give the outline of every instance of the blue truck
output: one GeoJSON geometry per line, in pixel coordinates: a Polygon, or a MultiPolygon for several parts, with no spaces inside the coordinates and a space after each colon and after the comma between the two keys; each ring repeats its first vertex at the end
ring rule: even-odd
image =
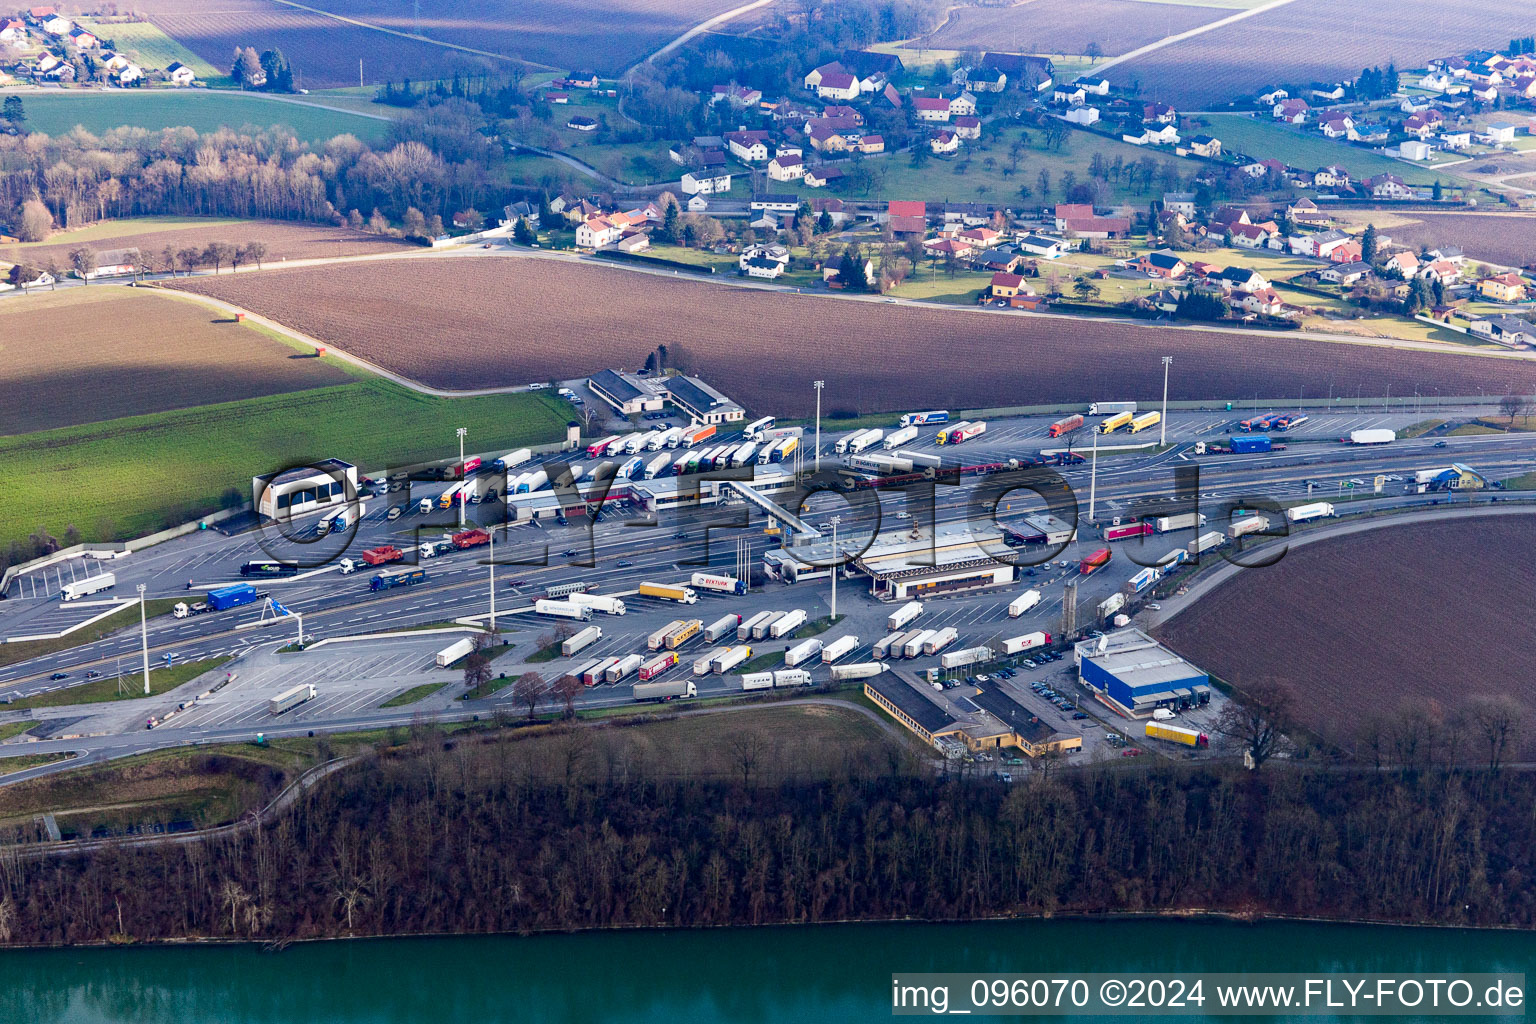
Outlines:
{"type": "Polygon", "coordinates": [[[210,590],[207,596],[208,607],[214,611],[220,611],[257,601],[261,597],[251,584],[238,584],[210,590]]]}
{"type": "Polygon", "coordinates": [[[1270,452],[1275,448],[1269,436],[1231,436],[1228,447],[1233,454],[1270,452]]]}
{"type": "Polygon", "coordinates": [[[408,586],[416,584],[425,580],[427,576],[424,570],[418,569],[407,569],[377,574],[370,579],[369,587],[371,591],[380,591],[402,586],[408,586]]]}

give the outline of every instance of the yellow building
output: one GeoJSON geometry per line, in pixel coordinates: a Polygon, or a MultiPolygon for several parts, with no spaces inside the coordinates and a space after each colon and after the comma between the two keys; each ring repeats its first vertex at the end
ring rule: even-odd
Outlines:
{"type": "Polygon", "coordinates": [[[1525,300],[1527,294],[1525,281],[1516,273],[1511,272],[1482,279],[1478,285],[1478,291],[1483,297],[1500,302],[1520,302],[1525,300]]]}

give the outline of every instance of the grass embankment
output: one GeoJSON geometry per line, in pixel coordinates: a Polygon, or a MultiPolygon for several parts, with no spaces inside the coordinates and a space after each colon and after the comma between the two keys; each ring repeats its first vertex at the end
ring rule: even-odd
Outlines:
{"type": "MultiPolygon", "coordinates": [[[[0,644],[0,665],[7,665],[70,649],[99,640],[124,627],[138,623],[141,614],[136,602],[122,608],[111,615],[89,626],[59,638],[0,644]]],[[[168,613],[181,598],[146,600],[145,615],[149,620],[168,613]]]]}
{"type": "Polygon", "coordinates": [[[6,740],[25,732],[38,724],[34,719],[21,720],[23,721],[8,722],[0,725],[0,741],[6,740]]]}
{"type": "Polygon", "coordinates": [[[0,527],[0,543],[22,538],[41,524],[60,536],[70,522],[78,526],[85,540],[113,540],[150,533],[219,509],[221,495],[231,487],[248,501],[251,477],[336,456],[368,469],[453,454],[454,428],[464,426],[476,447],[509,448],[561,438],[570,408],[557,398],[524,394],[448,399],[422,395],[387,381],[369,378],[349,384],[0,438],[0,456],[8,509],[0,527]]]}
{"type": "Polygon", "coordinates": [[[163,70],[174,62],[180,62],[192,70],[207,85],[221,85],[232,84],[229,77],[185,47],[152,23],[143,21],[125,22],[91,18],[79,18],[76,23],[97,37],[103,48],[125,53],[145,68],[163,70]]]}
{"type": "MultiPolygon", "coordinates": [[[[144,698],[142,674],[125,672],[120,684],[118,678],[101,678],[83,684],[19,699],[9,706],[14,710],[127,700],[144,698]]],[[[156,696],[170,691],[206,672],[215,670],[233,659],[229,655],[215,658],[178,664],[168,668],[151,666],[149,696],[156,696]]]]}
{"type": "Polygon", "coordinates": [[[1441,419],[1429,419],[1412,424],[1398,431],[1399,439],[1415,438],[1436,430],[1445,425],[1446,421],[1441,419]]]}
{"type": "Polygon", "coordinates": [[[0,757],[0,777],[23,771],[28,769],[69,759],[75,756],[74,752],[68,751],[56,751],[54,752],[0,757]]]}
{"type": "Polygon", "coordinates": [[[382,708],[391,708],[404,706],[416,703],[435,693],[448,685],[445,681],[418,685],[407,690],[387,700],[378,706],[382,708]]]}
{"type": "Polygon", "coordinates": [[[60,137],[77,126],[98,135],[119,127],[139,127],[153,132],[185,125],[205,134],[226,127],[237,130],[285,127],[301,141],[318,144],[340,134],[352,134],[365,141],[381,141],[391,122],[340,110],[246,93],[144,88],[137,90],[59,92],[42,95],[27,94],[23,97],[29,131],[60,137]]]}

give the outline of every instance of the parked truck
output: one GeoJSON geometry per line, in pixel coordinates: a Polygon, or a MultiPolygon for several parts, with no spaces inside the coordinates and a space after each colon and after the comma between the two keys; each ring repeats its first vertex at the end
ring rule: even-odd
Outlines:
{"type": "Polygon", "coordinates": [[[846,655],[854,651],[859,645],[859,637],[851,635],[846,635],[826,644],[821,651],[821,661],[825,664],[831,664],[846,655]]]}
{"type": "Polygon", "coordinates": [[[636,654],[629,654],[618,659],[616,663],[606,668],[604,676],[606,682],[615,683],[638,671],[645,661],[644,655],[636,654]]]}
{"type": "Polygon", "coordinates": [[[1146,738],[1161,740],[1195,748],[1208,747],[1209,739],[1207,735],[1196,730],[1159,721],[1148,721],[1145,727],[1146,738]]]}
{"type": "Polygon", "coordinates": [[[1233,522],[1228,526],[1227,533],[1229,539],[1234,539],[1268,529],[1270,521],[1267,517],[1260,515],[1253,515],[1233,522]]]}
{"type": "Polygon", "coordinates": [[[606,680],[606,674],[609,669],[617,667],[620,660],[617,656],[600,659],[589,666],[578,676],[584,685],[589,687],[598,685],[606,680]]]}
{"type": "Polygon", "coordinates": [[[901,656],[909,659],[918,657],[922,654],[925,641],[938,630],[923,629],[912,632],[902,641],[901,656]]]}
{"type": "Polygon", "coordinates": [[[1148,567],[1140,570],[1128,580],[1125,588],[1126,592],[1134,595],[1144,591],[1159,579],[1161,574],[1157,568],[1148,567]]]}
{"type": "Polygon", "coordinates": [[[752,657],[753,651],[752,647],[744,645],[736,645],[728,648],[716,655],[713,660],[715,671],[724,674],[729,672],[747,661],[752,657]]]}
{"type": "Polygon", "coordinates": [[[116,579],[115,574],[111,572],[105,572],[94,576],[64,584],[61,588],[61,600],[68,602],[93,594],[99,593],[115,587],[116,579]]]}
{"type": "Polygon", "coordinates": [[[1356,445],[1374,445],[1390,443],[1396,440],[1395,430],[1382,428],[1353,430],[1346,441],[1356,445]]]}
{"type": "Polygon", "coordinates": [[[934,435],[934,443],[941,445],[948,444],[951,433],[956,430],[961,430],[969,425],[969,421],[960,421],[954,424],[944,424],[934,435]]]}
{"type": "Polygon", "coordinates": [[[982,435],[987,429],[986,421],[968,421],[956,427],[949,432],[946,439],[940,443],[955,445],[982,435]]]}
{"type": "Polygon", "coordinates": [[[1134,417],[1130,424],[1130,434],[1136,434],[1161,422],[1161,413],[1157,411],[1150,411],[1134,417]]]}
{"type": "Polygon", "coordinates": [[[805,662],[813,659],[822,652],[823,644],[819,639],[812,638],[803,641],[789,648],[785,654],[785,664],[790,667],[795,667],[805,662]]]}
{"type": "Polygon", "coordinates": [[[748,673],[741,676],[743,691],[749,691],[771,689],[774,684],[774,674],[771,670],[762,672],[748,673]]]}
{"type": "MultiPolygon", "coordinates": [[[[404,586],[412,586],[425,581],[427,575],[425,571],[419,568],[385,572],[377,574],[370,579],[369,584],[370,590],[376,592],[404,586]]],[[[209,605],[213,605],[213,593],[209,593],[209,605]]],[[[253,594],[251,600],[256,599],[253,594]]]]}
{"type": "Polygon", "coordinates": [[[643,682],[650,681],[678,664],[680,659],[676,651],[666,651],[649,660],[644,662],[638,671],[638,678],[643,682]]]}
{"type": "Polygon", "coordinates": [[[1335,517],[1337,514],[1335,508],[1331,503],[1323,502],[1316,502],[1288,508],[1285,512],[1285,518],[1292,523],[1299,523],[1321,518],[1335,517]]]}
{"type": "Polygon", "coordinates": [[[812,681],[811,675],[809,671],[798,669],[783,669],[773,671],[773,684],[776,688],[794,686],[803,686],[810,685],[812,681]]]}
{"type": "Polygon", "coordinates": [[[632,690],[632,698],[637,701],[669,701],[673,699],[696,697],[697,692],[695,684],[688,678],[670,681],[648,682],[636,683],[632,690]]]}
{"type": "Polygon", "coordinates": [[[803,609],[793,609],[772,621],[769,625],[768,635],[776,639],[790,635],[806,623],[807,617],[803,609]]]}
{"type": "Polygon", "coordinates": [[[549,477],[547,472],[543,470],[537,470],[532,472],[518,484],[516,493],[531,493],[539,491],[549,485],[549,477]]]}
{"type": "Polygon", "coordinates": [[[882,660],[893,654],[900,658],[900,642],[906,635],[906,631],[898,631],[888,635],[875,643],[872,648],[872,657],[878,660],[882,660]]]}
{"type": "Polygon", "coordinates": [[[706,642],[713,643],[729,635],[734,634],[742,620],[740,615],[732,613],[723,616],[706,627],[704,631],[704,638],[706,642]]]}
{"type": "Polygon", "coordinates": [[[670,631],[664,639],[664,646],[670,650],[677,650],[702,631],[702,621],[697,619],[685,620],[680,626],[670,631]]]}
{"type": "Polygon", "coordinates": [[[1107,542],[1114,542],[1135,537],[1150,535],[1154,532],[1153,524],[1144,522],[1136,522],[1117,526],[1109,526],[1103,529],[1103,540],[1107,542]]]}
{"type": "Polygon", "coordinates": [[[1132,412],[1127,411],[1115,414],[1101,421],[1097,429],[1100,434],[1109,434],[1132,423],[1135,417],[1132,412]]]}
{"type": "Polygon", "coordinates": [[[1096,609],[1096,613],[1100,622],[1108,619],[1123,608],[1126,602],[1126,595],[1122,592],[1116,592],[1099,603],[1096,609]]]}
{"type": "Polygon", "coordinates": [[[993,659],[993,652],[989,646],[979,646],[944,653],[940,659],[940,666],[946,670],[964,667],[989,661],[993,659]]]}
{"type": "Polygon", "coordinates": [[[949,418],[949,412],[944,410],[935,410],[931,411],[910,413],[901,416],[899,424],[903,427],[934,424],[947,422],[949,418]]]}
{"type": "Polygon", "coordinates": [[[694,572],[691,578],[691,585],[695,588],[721,593],[738,595],[746,593],[746,585],[744,581],[728,575],[699,572],[694,572]]]}
{"type": "Polygon", "coordinates": [[[663,453],[655,456],[645,467],[643,471],[643,479],[650,480],[667,474],[670,470],[674,458],[669,454],[663,453]]]}
{"type": "Polygon", "coordinates": [[[847,681],[871,678],[891,669],[889,665],[881,662],[863,662],[831,667],[830,676],[833,681],[847,681]]]}
{"type": "Polygon", "coordinates": [[[1031,589],[1014,599],[1008,607],[1008,614],[1010,618],[1018,618],[1040,603],[1042,596],[1039,590],[1031,589]]]}
{"type": "Polygon", "coordinates": [[[685,604],[692,604],[697,602],[698,598],[697,592],[686,586],[646,582],[639,583],[638,591],[640,595],[672,601],[685,604]]]}
{"type": "Polygon", "coordinates": [[[561,656],[569,657],[601,639],[603,634],[600,626],[589,626],[563,641],[561,645],[561,656]]]}
{"type": "Polygon", "coordinates": [[[1016,637],[1004,639],[1001,653],[1008,655],[1018,654],[1028,650],[1049,645],[1052,639],[1051,634],[1041,631],[1037,631],[1016,637]]]}
{"type": "Polygon", "coordinates": [[[474,639],[466,637],[437,652],[435,659],[436,666],[440,668],[447,668],[474,651],[474,639]]]}
{"type": "Polygon", "coordinates": [[[787,613],[781,611],[771,611],[756,619],[750,632],[750,638],[758,640],[765,639],[769,636],[769,631],[776,622],[787,613]]]}
{"type": "Polygon", "coordinates": [[[1113,556],[1109,548],[1101,548],[1091,553],[1080,561],[1079,569],[1081,575],[1088,575],[1108,564],[1113,556]]]}
{"type": "Polygon", "coordinates": [[[1088,416],[1108,416],[1126,413],[1135,414],[1138,407],[1136,402],[1098,402],[1090,405],[1088,416]]]}
{"type": "Polygon", "coordinates": [[[905,426],[892,432],[884,437],[881,443],[884,450],[892,451],[917,438],[919,432],[916,426],[905,426]]]}
{"type": "Polygon", "coordinates": [[[863,436],[865,430],[856,430],[838,439],[833,445],[833,453],[841,455],[847,453],[854,441],[863,436]]]}
{"type": "Polygon", "coordinates": [[[731,454],[728,461],[729,467],[739,467],[749,465],[754,461],[758,446],[755,442],[748,442],[737,447],[731,454]]]}
{"type": "Polygon", "coordinates": [[[887,629],[892,630],[899,630],[920,616],[924,607],[920,601],[910,601],[889,615],[887,621],[887,629]]]}
{"type": "Polygon", "coordinates": [[[582,621],[589,621],[593,613],[590,607],[578,604],[568,600],[557,600],[541,599],[535,602],[534,610],[536,614],[582,621]]]}
{"type": "Polygon", "coordinates": [[[878,444],[884,436],[884,431],[880,429],[871,429],[862,433],[851,442],[848,447],[849,454],[857,455],[878,444]]]}
{"type": "Polygon", "coordinates": [[[935,655],[958,638],[958,631],[952,627],[945,627],[934,632],[924,640],[922,650],[924,655],[935,655]]]}
{"type": "MultiPolygon", "coordinates": [[[[1241,436],[1233,435],[1229,439],[1225,449],[1232,454],[1243,454],[1266,453],[1275,451],[1277,447],[1268,435],[1241,436]]],[[[1220,445],[1215,450],[1220,451],[1220,445]]],[[[1284,446],[1277,446],[1283,449],[1284,446]]]]}
{"type": "Polygon", "coordinates": [[[510,469],[528,462],[534,456],[530,448],[520,448],[506,454],[494,460],[492,464],[493,470],[498,473],[503,473],[510,469]]]}
{"type": "Polygon", "coordinates": [[[619,597],[592,594],[588,593],[572,593],[568,599],[571,603],[589,607],[596,611],[611,615],[626,615],[626,606],[624,601],[619,597]]]}
{"type": "Polygon", "coordinates": [[[758,624],[762,623],[775,613],[771,611],[763,611],[744,619],[737,627],[736,636],[739,643],[753,638],[753,633],[758,624]]]}
{"type": "Polygon", "coordinates": [[[911,472],[914,468],[914,463],[908,458],[878,454],[851,456],[848,460],[849,469],[859,472],[872,473],[881,476],[892,476],[911,472]]]}
{"type": "Polygon", "coordinates": [[[1157,517],[1151,520],[1152,527],[1158,534],[1202,527],[1206,524],[1207,519],[1204,514],[1194,513],[1185,513],[1171,516],[1157,517]]]}
{"type": "MultiPolygon", "coordinates": [[[[237,584],[213,589],[208,592],[207,603],[211,610],[220,611],[255,602],[261,598],[258,592],[249,584],[237,584]]],[[[371,587],[376,591],[380,587],[371,587]]]]}
{"type": "Polygon", "coordinates": [[[1081,428],[1085,422],[1084,416],[1080,414],[1075,414],[1053,422],[1048,429],[1048,436],[1052,438],[1058,438],[1081,428]]]}
{"type": "Polygon", "coordinates": [[[681,444],[687,447],[693,447],[715,435],[718,428],[712,424],[689,427],[683,430],[681,437],[681,444]]]}
{"type": "Polygon", "coordinates": [[[487,545],[491,543],[491,536],[489,532],[483,529],[475,528],[454,533],[449,540],[456,549],[464,550],[487,545]]]}
{"type": "Polygon", "coordinates": [[[313,684],[300,684],[288,690],[269,700],[269,712],[273,715],[280,715],[316,697],[318,692],[313,684]]]}
{"type": "Polygon", "coordinates": [[[1206,552],[1221,546],[1228,542],[1225,535],[1219,532],[1212,531],[1202,535],[1190,542],[1187,549],[1190,557],[1197,558],[1206,552]]]}

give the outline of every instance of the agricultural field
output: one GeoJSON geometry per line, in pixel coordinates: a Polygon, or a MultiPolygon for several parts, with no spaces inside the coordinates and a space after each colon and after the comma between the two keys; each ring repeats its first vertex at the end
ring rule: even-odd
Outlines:
{"type": "Polygon", "coordinates": [[[1420,67],[1430,58],[1482,47],[1499,47],[1530,29],[1530,0],[1486,0],[1476,3],[1445,4],[1434,0],[1361,0],[1343,7],[1335,0],[1295,0],[1252,17],[1170,45],[1115,66],[1110,76],[1116,83],[1139,83],[1144,94],[1193,110],[1244,98],[1273,85],[1339,80],[1355,76],[1363,67],[1395,61],[1400,69],[1420,67]]]}
{"type": "MultiPolygon", "coordinates": [[[[1527,641],[1531,602],[1527,569],[1536,552],[1528,516],[1469,516],[1455,521],[1391,526],[1294,548],[1275,567],[1243,571],[1156,631],[1175,650],[1237,688],[1274,683],[1291,689],[1303,724],[1348,747],[1373,720],[1389,719],[1394,712],[1417,708],[1444,725],[1472,696],[1510,694],[1525,707],[1527,722],[1536,716],[1536,648],[1527,641]],[[1454,637],[1448,638],[1444,627],[1447,609],[1461,609],[1454,637]],[[1476,580],[1475,599],[1468,589],[1468,580],[1476,580]]],[[[1536,731],[1527,729],[1527,754],[1536,749],[1536,731]]]]}
{"type": "Polygon", "coordinates": [[[1407,212],[1382,216],[1380,211],[1340,211],[1339,221],[1362,228],[1366,223],[1375,222],[1379,231],[1390,236],[1394,244],[1414,248],[1453,245],[1462,248],[1472,260],[1488,261],[1499,265],[1521,267],[1536,263],[1536,215],[1506,212],[1470,213],[1407,212]]]}
{"type": "Polygon", "coordinates": [[[185,125],[205,134],[226,127],[236,130],[262,130],[277,126],[285,127],[303,142],[319,143],[341,134],[352,134],[365,141],[381,140],[390,125],[390,119],[252,93],[190,89],[121,89],[64,91],[23,94],[29,130],[53,136],[63,135],[77,126],[98,135],[126,126],[156,131],[185,125]]]}
{"type": "Polygon", "coordinates": [[[0,490],[6,495],[5,515],[0,517],[0,545],[25,536],[40,525],[59,537],[73,524],[86,540],[114,540],[146,534],[220,508],[221,497],[231,488],[248,496],[251,476],[332,456],[374,469],[389,462],[443,457],[455,450],[455,427],[465,427],[474,445],[505,448],[560,439],[570,408],[561,400],[525,393],[450,400],[422,395],[381,379],[367,379],[346,384],[0,438],[0,490]]]}
{"type": "Polygon", "coordinates": [[[1255,160],[1277,159],[1293,167],[1309,170],[1336,164],[1343,166],[1359,179],[1383,173],[1397,174],[1410,184],[1430,186],[1437,176],[1448,185],[1457,180],[1451,173],[1435,174],[1430,168],[1384,157],[1365,148],[1326,139],[1311,125],[1299,130],[1279,124],[1262,114],[1257,119],[1237,114],[1199,116],[1207,125],[1206,132],[1222,140],[1224,152],[1245,154],[1255,160]]]}
{"type": "Polygon", "coordinates": [[[29,400],[8,402],[0,409],[0,435],[9,435],[155,412],[334,385],[351,379],[349,374],[303,354],[247,324],[235,324],[184,296],[145,289],[79,287],[0,301],[0,385],[8,395],[26,395],[29,400]]]}
{"type": "Polygon", "coordinates": [[[1094,46],[1102,56],[1115,56],[1230,15],[1232,11],[1218,7],[1144,2],[1140,0],[1034,0],[1005,7],[964,7],[952,12],[945,24],[924,40],[930,46],[960,50],[971,48],[1042,54],[1085,54],[1094,46]]]}
{"type": "Polygon", "coordinates": [[[152,23],[141,21],[125,21],[108,19],[78,18],[75,23],[96,35],[103,48],[123,53],[145,68],[163,70],[174,62],[180,62],[191,68],[198,78],[209,84],[230,84],[227,72],[210,64],[177,42],[152,23]]]}
{"type": "Polygon", "coordinates": [[[1171,397],[1185,401],[1318,392],[1332,384],[1339,392],[1398,393],[1425,379],[1437,379],[1448,394],[1536,387],[1536,367],[1525,361],[1452,352],[1443,354],[1209,330],[901,305],[806,296],[529,257],[467,257],[455,259],[344,264],[221,278],[187,279],[180,287],[240,304],[417,380],[443,388],[472,388],[579,376],[605,367],[638,367],[658,342],[667,344],[672,364],[687,367],[753,409],[787,416],[808,414],[814,407],[810,379],[826,378],[832,408],[870,412],[919,404],[965,408],[1093,399],[1107,393],[1148,400],[1161,392],[1160,355],[1176,357],[1171,397]]]}
{"type": "Polygon", "coordinates": [[[154,269],[164,270],[164,249],[201,248],[216,240],[238,245],[260,241],[268,246],[264,262],[414,251],[416,247],[392,238],[365,233],[351,228],[277,221],[200,218],[149,217],[102,221],[74,231],[57,232],[41,243],[18,243],[0,248],[0,263],[22,262],[46,268],[51,261],[67,269],[70,251],[85,244],[99,251],[135,246],[154,269]]]}

